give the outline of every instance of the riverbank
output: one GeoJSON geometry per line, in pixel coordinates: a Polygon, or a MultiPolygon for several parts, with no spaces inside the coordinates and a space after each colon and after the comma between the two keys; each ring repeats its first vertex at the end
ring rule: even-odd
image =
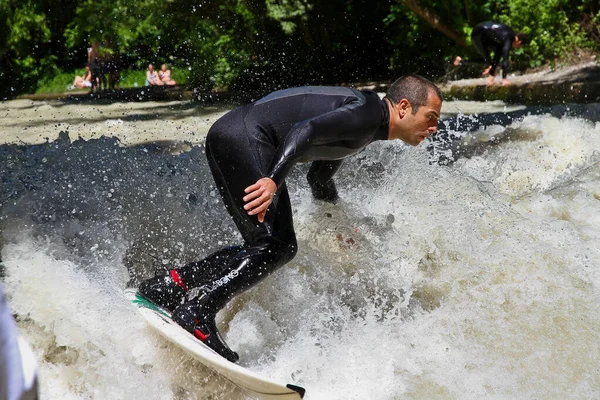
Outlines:
{"type": "Polygon", "coordinates": [[[193,144],[201,142],[211,125],[234,105],[227,103],[211,104],[187,101],[107,102],[67,102],[63,100],[54,100],[38,101],[22,99],[0,103],[0,143],[16,143],[39,144],[47,141],[52,142],[62,134],[67,134],[72,141],[81,138],[88,140],[104,136],[117,138],[125,145],[129,145],[148,142],[168,144],[186,142],[193,144]]]}
{"type": "MultiPolygon", "coordinates": [[[[78,138],[93,139],[103,136],[116,137],[125,145],[149,142],[162,143],[200,143],[210,127],[220,116],[236,105],[254,100],[263,94],[223,92],[194,92],[183,87],[155,88],[146,87],[93,93],[79,92],[60,94],[24,96],[20,99],[0,102],[0,143],[41,143],[55,140],[61,132],[66,132],[72,141],[78,138]]],[[[504,105],[538,105],[572,103],[600,103],[600,65],[594,61],[581,64],[551,70],[547,69],[521,75],[510,75],[511,85],[488,87],[484,78],[449,81],[440,86],[446,98],[443,109],[444,114],[455,114],[457,101],[477,101],[480,112],[505,111],[504,105]]],[[[353,84],[359,88],[385,93],[388,83],[376,82],[362,82],[353,84]]]]}
{"type": "MultiPolygon", "coordinates": [[[[518,74],[512,74],[508,76],[511,84],[507,86],[495,85],[488,87],[486,78],[456,80],[443,83],[439,86],[448,99],[461,100],[484,101],[500,100],[512,104],[537,105],[545,105],[565,103],[591,103],[600,102],[600,65],[597,61],[593,60],[580,64],[567,66],[554,69],[547,67],[532,73],[518,74]]],[[[501,77],[497,76],[497,83],[501,77]]]]}
{"type": "MultiPolygon", "coordinates": [[[[578,64],[555,68],[546,67],[535,71],[521,74],[509,74],[511,85],[505,86],[498,85],[488,86],[486,78],[459,79],[447,81],[438,85],[448,100],[490,101],[499,100],[512,104],[535,105],[545,105],[565,103],[591,103],[600,102],[600,64],[594,59],[578,64]]],[[[238,102],[243,103],[261,97],[264,93],[191,90],[183,85],[174,87],[149,87],[108,90],[96,92],[80,91],[76,92],[22,95],[17,99],[38,101],[55,100],[71,103],[135,102],[164,101],[238,102]]],[[[343,85],[381,92],[385,92],[390,82],[354,82],[343,85]]],[[[500,81],[499,75],[496,82],[500,81]]]]}
{"type": "MultiPolygon", "coordinates": [[[[97,139],[103,136],[118,138],[121,143],[126,146],[144,143],[152,143],[169,148],[180,149],[181,143],[198,144],[202,142],[210,127],[223,114],[240,103],[239,101],[134,101],[67,101],[59,99],[39,100],[19,99],[0,103],[0,143],[37,144],[54,141],[61,135],[68,135],[71,141],[81,138],[86,140],[97,139]]],[[[456,101],[445,101],[442,110],[443,118],[470,110],[475,113],[505,112],[519,109],[500,102],[479,103],[456,101]]],[[[373,87],[382,95],[385,88],[373,87]]]]}

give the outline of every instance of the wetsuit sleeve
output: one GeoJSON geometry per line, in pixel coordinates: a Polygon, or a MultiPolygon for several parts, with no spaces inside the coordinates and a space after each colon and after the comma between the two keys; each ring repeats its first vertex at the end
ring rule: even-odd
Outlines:
{"type": "Polygon", "coordinates": [[[370,119],[362,115],[366,110],[366,98],[361,94],[357,99],[339,108],[316,117],[296,124],[288,134],[276,152],[270,172],[267,176],[271,178],[280,187],[294,164],[299,161],[308,149],[312,146],[318,146],[337,141],[356,139],[369,133],[368,125],[370,119]]]}

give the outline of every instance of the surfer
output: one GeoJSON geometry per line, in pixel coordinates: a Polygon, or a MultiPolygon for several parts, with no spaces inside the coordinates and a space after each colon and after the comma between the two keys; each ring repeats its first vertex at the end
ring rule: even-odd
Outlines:
{"type": "MultiPolygon", "coordinates": [[[[511,48],[518,48],[529,42],[528,36],[522,33],[516,33],[509,27],[501,23],[487,21],[479,24],[473,29],[471,36],[472,42],[477,51],[485,61],[486,67],[482,73],[483,77],[489,74],[487,85],[493,85],[495,82],[495,72],[501,58],[503,59],[502,64],[502,85],[507,85],[511,83],[507,80],[509,60],[509,52],[511,48]],[[492,50],[494,54],[493,60],[491,54],[492,50]]],[[[459,65],[463,62],[458,56],[454,63],[455,67],[459,65]]]]}
{"type": "Polygon", "coordinates": [[[307,177],[314,199],[335,203],[339,199],[333,177],[345,157],[358,153],[367,145],[378,140],[400,139],[414,147],[436,131],[442,103],[441,91],[432,83],[419,75],[407,75],[393,82],[383,100],[374,92],[339,87],[302,87],[277,91],[251,104],[234,109],[219,119],[210,129],[206,139],[206,153],[212,174],[228,211],[244,239],[244,245],[225,248],[200,261],[159,273],[141,284],[138,291],[150,301],[172,311],[173,320],[222,356],[235,363],[239,356],[229,348],[217,330],[215,316],[233,297],[248,289],[294,258],[298,249],[293,226],[291,206],[285,179],[294,164],[301,162],[312,162],[307,177]],[[187,291],[201,287],[198,297],[184,303],[187,291]]]}

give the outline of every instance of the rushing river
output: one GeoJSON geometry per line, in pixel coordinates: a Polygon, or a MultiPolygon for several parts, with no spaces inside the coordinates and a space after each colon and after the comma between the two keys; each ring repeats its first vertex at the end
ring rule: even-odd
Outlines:
{"type": "MultiPolygon", "coordinates": [[[[488,104],[447,102],[437,138],[414,149],[399,142],[376,143],[346,162],[336,177],[342,201],[334,206],[313,200],[304,177],[308,167],[300,164],[288,179],[299,245],[297,258],[233,302],[218,317],[228,343],[241,354],[240,364],[270,377],[305,386],[308,399],[587,399],[600,397],[600,105],[530,108],[488,104]]],[[[222,110],[205,111],[179,103],[140,117],[142,111],[86,104],[68,107],[88,118],[92,109],[96,118],[85,125],[79,116],[57,118],[54,122],[10,118],[12,133],[22,138],[37,129],[36,138],[50,136],[52,141],[3,139],[0,149],[0,247],[4,285],[22,332],[39,358],[42,399],[245,399],[242,393],[152,332],[125,299],[122,291],[161,268],[180,266],[240,239],[213,185],[201,142],[202,134],[222,110]],[[147,138],[166,140],[149,144],[131,136],[147,130],[147,138]],[[75,139],[84,131],[95,133],[93,137],[75,139]],[[188,140],[185,146],[167,140],[188,140]]],[[[11,115],[23,103],[2,103],[2,114],[11,115]]],[[[51,105],[37,105],[48,116],[54,112],[51,105]]]]}

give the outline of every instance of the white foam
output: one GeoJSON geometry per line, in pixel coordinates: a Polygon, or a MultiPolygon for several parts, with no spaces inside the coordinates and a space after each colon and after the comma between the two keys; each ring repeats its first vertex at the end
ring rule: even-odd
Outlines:
{"type": "MultiPolygon", "coordinates": [[[[412,149],[397,143],[379,143],[345,163],[336,178],[342,201],[336,206],[312,201],[302,171],[289,179],[300,251],[295,260],[237,299],[221,315],[228,342],[241,353],[241,364],[277,379],[300,384],[308,389],[307,399],[390,399],[457,398],[464,399],[595,398],[600,396],[598,366],[600,321],[599,178],[598,164],[599,126],[580,119],[531,116],[511,123],[508,140],[487,146],[481,154],[459,159],[449,167],[431,165],[425,148],[412,149]]],[[[21,199],[20,207],[5,205],[3,261],[8,273],[6,285],[13,310],[28,318],[19,325],[40,359],[43,397],[72,399],[97,398],[244,398],[241,394],[148,331],[121,294],[128,277],[122,259],[139,232],[146,232],[159,255],[159,263],[182,263],[212,241],[199,231],[210,229],[224,234],[216,240],[237,240],[218,205],[202,203],[212,190],[204,169],[187,170],[201,161],[142,152],[121,153],[92,142],[79,147],[95,155],[111,154],[100,178],[72,175],[71,184],[89,189],[89,197],[78,203],[74,192],[60,198],[66,213],[52,207],[53,217],[34,222],[18,211],[32,204],[21,199]],[[123,170],[130,157],[145,164],[139,176],[110,175],[123,170]],[[198,186],[198,207],[185,202],[191,181],[198,186]],[[94,193],[106,193],[115,188],[110,200],[95,198],[94,193]],[[162,254],[164,249],[181,248],[181,255],[162,254]],[[145,197],[135,195],[146,182],[145,197]],[[60,221],[77,216],[78,220],[66,225],[60,221]]],[[[45,179],[48,194],[65,187],[45,179]]],[[[35,204],[48,205],[42,199],[50,196],[37,196],[35,204]]]]}

